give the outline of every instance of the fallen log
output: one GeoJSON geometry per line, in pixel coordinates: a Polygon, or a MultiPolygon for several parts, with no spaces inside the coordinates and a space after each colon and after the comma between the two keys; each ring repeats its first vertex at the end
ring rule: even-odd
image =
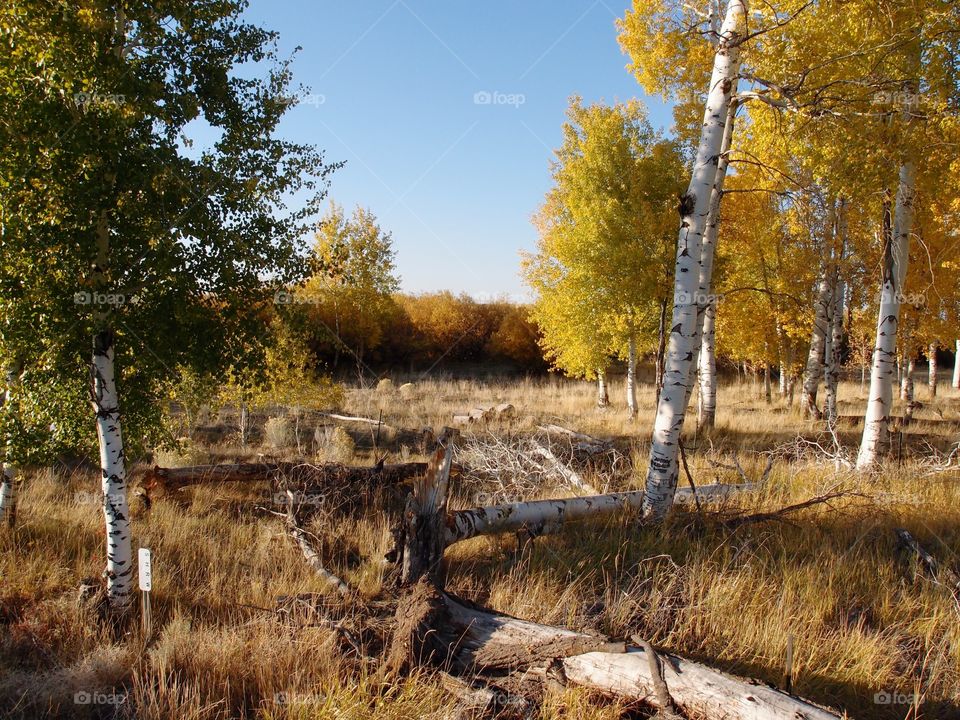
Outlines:
{"type": "Polygon", "coordinates": [[[439,571],[445,547],[452,542],[487,532],[515,530],[546,521],[562,524],[565,520],[634,506],[642,500],[642,492],[520,503],[446,514],[451,452],[449,446],[435,455],[429,472],[414,485],[398,540],[403,552],[402,584],[408,589],[397,606],[395,631],[388,654],[388,671],[395,674],[425,663],[460,673],[542,668],[546,677],[548,666],[567,682],[668,709],[672,704],[689,715],[714,720],[836,720],[839,715],[755,681],[745,680],[671,654],[661,654],[662,668],[649,645],[635,647],[609,638],[526,621],[471,606],[444,592],[437,584],[443,576],[439,571]]]}
{"type": "Polygon", "coordinates": [[[316,414],[320,416],[344,422],[350,422],[374,425],[383,425],[382,420],[356,416],[350,416],[332,413],[321,412],[316,414]]]}
{"type": "Polygon", "coordinates": [[[457,511],[448,516],[445,528],[445,540],[447,545],[476,536],[527,530],[536,535],[554,532],[567,522],[584,518],[608,515],[621,510],[640,507],[643,497],[643,490],[590,496],[526,501],[457,511]]]}
{"type": "Polygon", "coordinates": [[[562,426],[555,424],[547,424],[545,425],[539,425],[537,429],[550,434],[561,434],[576,440],[593,445],[601,445],[610,446],[614,443],[610,440],[606,440],[595,438],[587,434],[571,430],[562,426]]]}
{"type": "Polygon", "coordinates": [[[272,463],[243,463],[193,466],[177,468],[164,468],[157,466],[147,472],[143,483],[148,490],[172,490],[191,485],[207,483],[270,481],[284,479],[295,483],[306,492],[310,492],[312,488],[319,491],[329,487],[370,486],[397,484],[422,474],[427,471],[427,463],[416,462],[366,467],[353,467],[335,463],[315,465],[307,463],[276,462],[272,463]]]}
{"type": "Polygon", "coordinates": [[[661,708],[668,699],[688,716],[717,720],[837,720],[838,714],[754,680],[740,678],[671,653],[659,652],[660,665],[647,649],[599,636],[526,621],[468,605],[423,579],[410,589],[397,609],[398,627],[390,653],[391,666],[409,667],[418,664],[433,664],[454,672],[533,670],[546,674],[546,667],[558,659],[566,682],[661,708]]]}
{"type": "Polygon", "coordinates": [[[515,410],[514,406],[508,403],[502,403],[492,406],[479,406],[472,409],[466,413],[455,414],[453,417],[454,424],[460,425],[478,422],[487,422],[495,419],[510,418],[515,415],[515,410]]]}
{"type": "MultiPolygon", "coordinates": [[[[526,530],[534,535],[549,534],[557,531],[566,523],[590,517],[599,517],[620,511],[640,508],[643,498],[643,491],[624,492],[554,499],[535,500],[455,511],[447,517],[445,536],[447,545],[481,535],[498,534],[526,530]]],[[[754,490],[753,485],[733,485],[718,484],[697,487],[696,495],[701,501],[722,500],[740,492],[754,490]]],[[[676,495],[679,502],[693,500],[692,488],[677,488],[676,495]]]]}

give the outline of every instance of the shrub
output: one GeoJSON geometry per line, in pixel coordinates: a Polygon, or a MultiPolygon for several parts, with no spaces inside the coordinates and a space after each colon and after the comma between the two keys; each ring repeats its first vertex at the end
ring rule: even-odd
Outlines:
{"type": "Polygon", "coordinates": [[[352,437],[341,427],[320,427],[315,430],[315,442],[318,454],[323,461],[331,462],[347,463],[354,459],[355,443],[352,437]]]}
{"type": "Polygon", "coordinates": [[[293,425],[289,418],[284,416],[269,418],[265,424],[264,433],[264,443],[270,447],[279,448],[291,447],[295,442],[294,429],[293,425]]]}

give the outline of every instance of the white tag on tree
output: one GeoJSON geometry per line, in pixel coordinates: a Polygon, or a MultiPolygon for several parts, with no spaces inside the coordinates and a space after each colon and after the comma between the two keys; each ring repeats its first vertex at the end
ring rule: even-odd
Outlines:
{"type": "Polygon", "coordinates": [[[151,553],[149,549],[145,548],[140,548],[138,552],[139,584],[140,591],[150,591],[152,588],[151,563],[151,553]]]}

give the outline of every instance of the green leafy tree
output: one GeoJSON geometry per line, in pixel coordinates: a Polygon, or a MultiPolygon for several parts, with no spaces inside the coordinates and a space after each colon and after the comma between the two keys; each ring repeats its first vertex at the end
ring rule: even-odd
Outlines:
{"type": "Polygon", "coordinates": [[[57,13],[45,2],[26,0],[0,8],[6,49],[0,62],[0,204],[3,226],[3,251],[0,266],[0,356],[23,361],[21,411],[37,429],[56,424],[49,443],[85,444],[91,440],[81,398],[92,404],[100,452],[107,537],[107,587],[112,606],[122,611],[132,599],[131,541],[126,498],[126,448],[121,437],[121,414],[134,448],[152,440],[159,431],[165,381],[186,366],[202,375],[259,361],[262,321],[257,312],[280,285],[302,275],[307,249],[302,240],[318,210],[331,167],[313,147],[289,143],[275,136],[278,124],[294,99],[289,62],[277,60],[274,34],[242,21],[243,1],[197,3],[178,0],[160,5],[119,2],[59,6],[57,13]],[[202,126],[216,139],[206,148],[192,148],[192,132],[202,126]],[[301,203],[292,211],[286,201],[296,192],[301,203]]]}

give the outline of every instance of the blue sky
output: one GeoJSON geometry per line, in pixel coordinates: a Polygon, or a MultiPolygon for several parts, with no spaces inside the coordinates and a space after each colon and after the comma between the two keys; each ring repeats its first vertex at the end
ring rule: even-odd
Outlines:
{"type": "Polygon", "coordinates": [[[251,22],[278,31],[283,54],[302,46],[294,64],[295,79],[310,91],[284,121],[280,133],[293,140],[312,142],[326,151],[328,160],[346,160],[347,166],[333,175],[330,197],[350,209],[358,203],[370,208],[393,235],[403,290],[414,292],[441,290],[465,291],[480,299],[506,294],[520,298],[527,293],[518,275],[520,250],[534,248],[536,234],[529,220],[550,186],[549,161],[558,142],[568,98],[577,93],[589,101],[645,98],[653,124],[667,129],[671,122],[670,109],[657,98],[646,98],[628,71],[616,40],[614,21],[629,6],[626,0],[528,0],[469,2],[458,0],[252,0],[246,15],[251,22]]]}

